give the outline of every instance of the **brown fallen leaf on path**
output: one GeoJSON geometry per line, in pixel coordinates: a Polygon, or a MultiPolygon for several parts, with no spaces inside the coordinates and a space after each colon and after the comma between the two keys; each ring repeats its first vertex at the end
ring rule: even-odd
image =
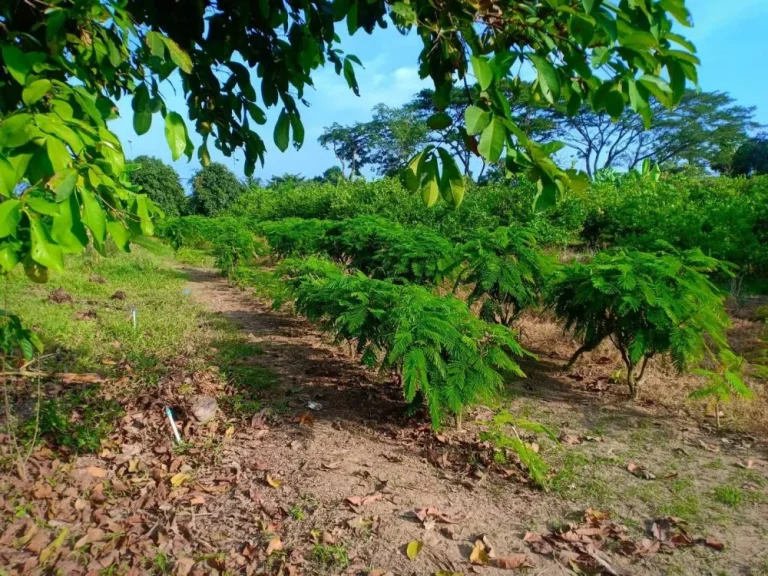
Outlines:
{"type": "Polygon", "coordinates": [[[427,507],[418,509],[414,513],[419,520],[423,523],[425,523],[431,519],[437,522],[448,524],[458,524],[461,520],[457,518],[453,518],[433,507],[427,507]]]}
{"type": "Polygon", "coordinates": [[[699,440],[699,443],[701,447],[710,452],[715,453],[719,453],[721,449],[717,446],[708,444],[701,440],[699,440]]]}
{"type": "Polygon", "coordinates": [[[92,476],[96,478],[106,478],[108,474],[107,470],[104,469],[97,466],[90,466],[85,470],[92,476]]]}
{"type": "Polygon", "coordinates": [[[521,553],[518,553],[502,557],[492,559],[491,565],[497,568],[509,570],[516,569],[523,567],[533,567],[531,560],[526,555],[521,553]]]}
{"type": "Polygon", "coordinates": [[[267,547],[266,552],[267,557],[273,553],[273,552],[282,550],[283,546],[282,542],[279,536],[274,536],[270,541],[267,547]]]}
{"type": "Polygon", "coordinates": [[[656,476],[644,467],[639,465],[634,462],[629,462],[627,466],[627,470],[631,473],[637,477],[646,479],[647,480],[652,480],[656,479],[656,476]]]}
{"type": "Polygon", "coordinates": [[[351,506],[355,507],[359,507],[367,505],[378,500],[384,496],[380,492],[376,492],[372,494],[364,497],[354,496],[346,498],[346,500],[351,506]]]}

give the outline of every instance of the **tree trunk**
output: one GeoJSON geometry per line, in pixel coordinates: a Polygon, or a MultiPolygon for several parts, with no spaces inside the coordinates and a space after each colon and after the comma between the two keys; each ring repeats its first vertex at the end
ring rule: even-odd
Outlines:
{"type": "Polygon", "coordinates": [[[603,338],[600,338],[595,341],[591,342],[586,342],[580,347],[576,351],[572,356],[566,366],[566,370],[570,370],[578,359],[583,353],[591,351],[594,349],[602,342],[603,338]]]}
{"type": "Polygon", "coordinates": [[[628,366],[627,379],[627,383],[629,388],[630,398],[633,400],[635,400],[637,396],[637,384],[635,378],[634,370],[634,366],[630,365],[628,366]]]}

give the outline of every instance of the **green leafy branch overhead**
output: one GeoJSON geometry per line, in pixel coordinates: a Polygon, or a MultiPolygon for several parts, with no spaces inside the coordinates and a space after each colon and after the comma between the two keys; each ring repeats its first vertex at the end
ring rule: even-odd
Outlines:
{"type": "MultiPolygon", "coordinates": [[[[433,79],[437,112],[426,121],[434,130],[456,120],[445,113],[453,88],[477,84],[480,90],[465,115],[467,149],[491,162],[503,161],[508,170],[523,171],[538,184],[537,207],[549,205],[566,189],[583,187],[587,180],[575,171],[560,169],[550,157],[561,145],[534,142],[516,125],[502,86],[516,79],[523,64],[536,69],[535,98],[574,113],[584,103],[617,118],[627,106],[650,122],[650,98],[674,107],[689,82],[697,82],[694,46],[672,31],[674,21],[687,26],[690,18],[682,0],[622,0],[617,3],[595,0],[517,0],[494,5],[467,0],[394,2],[346,0],[315,0],[306,2],[211,0],[182,3],[153,0],[52,0],[47,3],[28,2],[6,3],[0,10],[0,88],[0,266],[6,272],[22,261],[30,276],[43,280],[46,268],[61,269],[64,254],[80,251],[91,239],[98,250],[110,235],[121,248],[152,233],[152,218],[159,210],[128,182],[122,145],[107,125],[117,114],[116,100],[131,97],[135,132],[145,134],[160,114],[173,159],[195,154],[186,115],[204,140],[196,155],[205,166],[210,160],[210,144],[226,155],[243,150],[247,175],[263,160],[266,148],[260,129],[271,106],[281,109],[271,137],[279,149],[303,145],[304,130],[299,111],[315,70],[329,63],[355,93],[360,91],[354,71],[362,62],[341,50],[337,27],[344,21],[349,34],[385,27],[389,18],[402,31],[412,30],[422,39],[419,75],[433,79]],[[160,86],[177,75],[189,110],[169,110],[160,86]]],[[[411,161],[405,177],[410,188],[420,189],[427,206],[442,199],[457,206],[465,194],[463,176],[450,153],[441,147],[425,149],[411,161]]]]}

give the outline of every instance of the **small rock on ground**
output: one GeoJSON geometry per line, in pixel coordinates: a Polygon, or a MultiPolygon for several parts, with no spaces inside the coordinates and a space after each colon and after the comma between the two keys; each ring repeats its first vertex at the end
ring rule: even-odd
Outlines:
{"type": "Polygon", "coordinates": [[[214,397],[202,395],[196,398],[190,409],[193,416],[200,422],[205,422],[213,418],[218,408],[217,402],[214,397]]]}

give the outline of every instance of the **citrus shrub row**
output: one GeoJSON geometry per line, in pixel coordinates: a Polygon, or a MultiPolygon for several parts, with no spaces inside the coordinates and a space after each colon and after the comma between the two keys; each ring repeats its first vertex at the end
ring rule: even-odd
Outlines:
{"type": "MultiPolygon", "coordinates": [[[[520,226],[477,230],[465,243],[455,243],[424,227],[405,227],[375,216],[363,216],[339,221],[295,218],[249,225],[265,238],[270,251],[296,265],[304,257],[316,267],[316,256],[327,257],[343,268],[360,272],[375,283],[357,288],[397,291],[405,285],[419,288],[419,293],[433,294],[449,280],[454,293],[466,293],[466,305],[479,304],[479,316],[485,323],[510,327],[523,310],[544,306],[583,342],[568,364],[572,366],[581,355],[608,340],[616,347],[626,367],[626,382],[630,396],[635,397],[650,357],[669,354],[680,373],[703,365],[725,374],[725,382],[736,382],[726,390],[744,396],[742,375],[725,368],[721,360],[730,352],[725,332],[731,326],[724,306],[724,295],[708,276],[730,276],[734,267],[695,250],[679,251],[667,243],[657,243],[653,252],[630,249],[607,250],[584,262],[576,261],[561,265],[539,247],[532,232],[520,226]]],[[[254,244],[247,241],[250,231],[238,236],[227,222],[220,223],[221,230],[230,229],[228,242],[217,243],[216,256],[222,270],[228,274],[235,265],[246,262],[254,244]]],[[[299,311],[315,318],[322,311],[316,307],[312,316],[297,302],[299,311]]],[[[383,303],[379,309],[389,310],[383,303]]]]}
{"type": "Polygon", "coordinates": [[[438,296],[425,287],[409,284],[403,285],[368,277],[359,272],[348,273],[328,260],[312,256],[302,259],[286,259],[278,269],[290,287],[296,311],[312,321],[321,323],[338,341],[354,342],[365,364],[395,370],[401,380],[406,401],[413,402],[420,393],[426,401],[433,426],[438,429],[446,415],[453,415],[459,424],[463,410],[469,405],[491,400],[499,394],[506,373],[525,376],[514,358],[531,355],[522,348],[511,331],[497,324],[489,324],[473,315],[466,303],[452,296],[438,296]]]}

